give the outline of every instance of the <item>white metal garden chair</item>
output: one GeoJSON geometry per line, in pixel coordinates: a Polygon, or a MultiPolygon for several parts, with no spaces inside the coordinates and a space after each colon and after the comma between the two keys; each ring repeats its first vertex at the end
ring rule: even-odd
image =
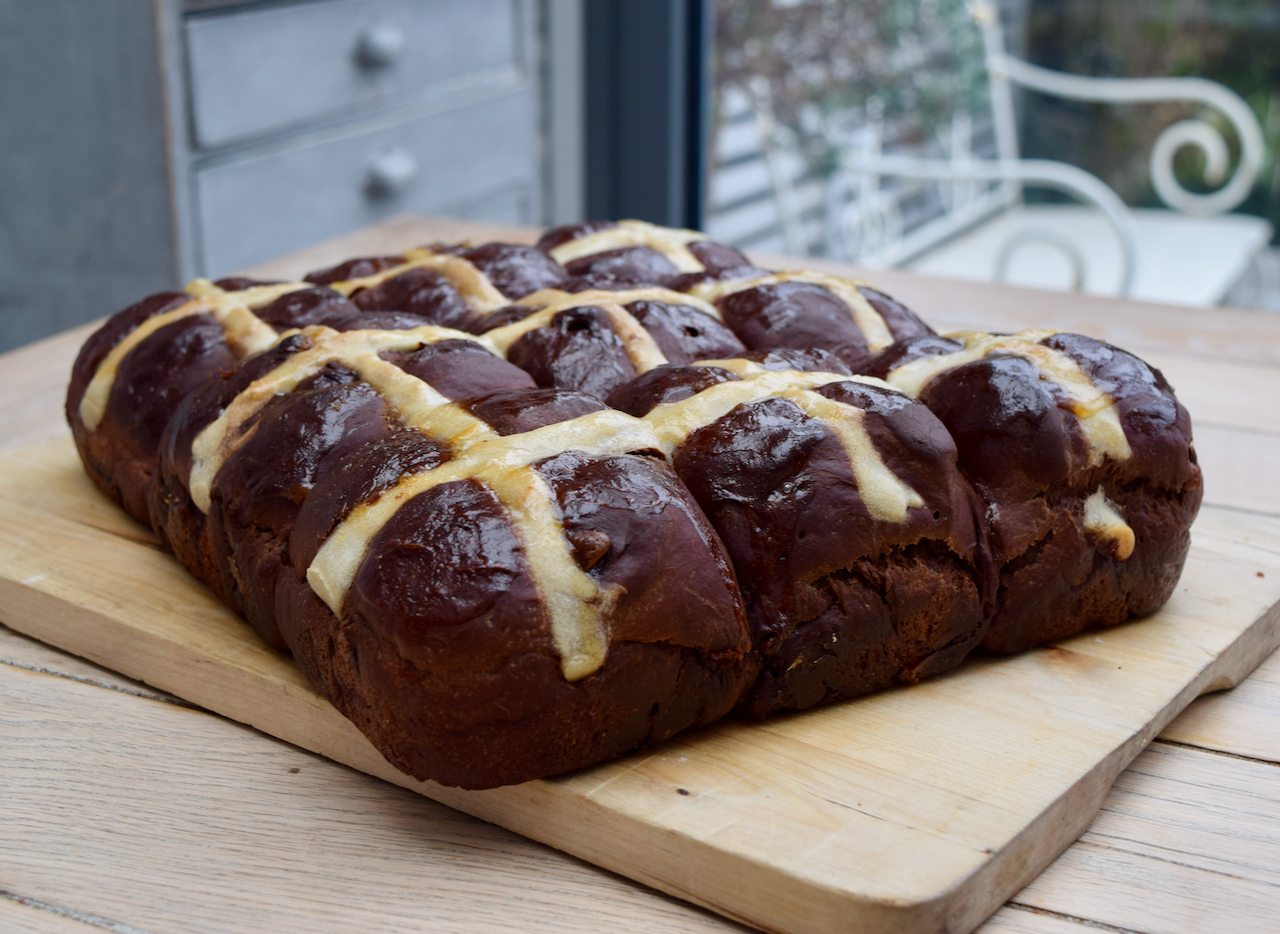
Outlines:
{"type": "Polygon", "coordinates": [[[1139,299],[1205,306],[1218,304],[1271,239],[1274,230],[1266,219],[1226,213],[1244,201],[1264,161],[1264,142],[1260,126],[1245,101],[1225,87],[1201,78],[1105,79],[1062,74],[1008,56],[997,11],[985,0],[976,0],[969,7],[983,34],[997,158],[974,158],[968,154],[965,125],[953,125],[947,160],[884,153],[874,113],[858,130],[853,144],[844,148],[840,168],[851,196],[843,207],[842,228],[851,258],[866,266],[901,266],[928,274],[1123,295],[1139,299]],[[1064,98],[1115,103],[1186,101],[1214,109],[1230,123],[1239,141],[1240,159],[1233,174],[1223,185],[1230,159],[1227,143],[1215,127],[1201,119],[1185,119],[1164,129],[1149,154],[1153,187],[1169,209],[1130,209],[1101,179],[1065,162],[1019,158],[1013,91],[1014,84],[1064,98]],[[881,187],[885,178],[941,181],[950,198],[943,216],[911,232],[895,217],[896,203],[881,187]],[[1183,146],[1199,147],[1205,157],[1207,182],[1222,186],[1208,195],[1187,191],[1174,175],[1173,158],[1183,146]],[[1058,189],[1081,201],[1082,205],[1026,205],[1021,198],[1023,185],[1058,189]]]}

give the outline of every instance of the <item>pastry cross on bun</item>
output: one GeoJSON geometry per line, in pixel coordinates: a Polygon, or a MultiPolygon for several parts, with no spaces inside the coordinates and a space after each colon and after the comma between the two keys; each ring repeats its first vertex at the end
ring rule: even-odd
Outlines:
{"type": "Polygon", "coordinates": [[[357,258],[286,284],[229,278],[147,298],[110,319],[86,343],[72,373],[66,412],[88,474],[273,646],[290,651],[304,673],[401,770],[473,789],[556,774],[625,753],[736,711],[751,717],[826,703],[947,671],[979,645],[1004,653],[1153,611],[1170,595],[1182,567],[1202,489],[1187,415],[1160,374],[1130,354],[1086,337],[1049,331],[939,336],[906,307],[862,281],[803,271],[768,272],[702,234],[633,221],[598,221],[551,230],[537,244],[431,245],[392,255],[357,258]]]}

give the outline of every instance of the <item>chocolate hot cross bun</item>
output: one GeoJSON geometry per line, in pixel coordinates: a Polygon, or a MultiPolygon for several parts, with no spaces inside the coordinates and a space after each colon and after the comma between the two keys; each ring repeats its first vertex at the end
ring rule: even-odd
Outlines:
{"type": "Polygon", "coordinates": [[[543,290],[522,299],[519,306],[500,310],[483,320],[476,329],[494,342],[509,360],[529,372],[540,386],[579,390],[603,398],[620,385],[657,366],[736,354],[747,350],[721,322],[718,310],[703,301],[659,287],[612,291],[593,290],[572,294],[558,290],[543,290]]]}
{"type": "Polygon", "coordinates": [[[811,272],[784,272],[700,282],[690,287],[690,294],[716,304],[727,326],[752,350],[821,348],[834,354],[856,372],[869,363],[872,357],[896,341],[935,333],[913,312],[871,287],[869,283],[811,272]]]}
{"type": "Polygon", "coordinates": [[[475,788],[584,766],[737,709],[753,716],[830,701],[951,668],[978,642],[1004,652],[1156,608],[1176,581],[1200,492],[1187,419],[1159,374],[1117,349],[1068,334],[939,337],[909,311],[865,283],[809,273],[767,273],[695,232],[611,221],[550,232],[538,248],[501,244],[429,247],[350,261],[291,284],[230,279],[151,297],[112,319],[83,348],[68,396],[68,413],[87,470],[272,644],[291,650],[310,679],[404,771],[475,788]]]}
{"type": "Polygon", "coordinates": [[[868,370],[931,408],[958,443],[960,468],[984,500],[988,533],[1000,573],[998,600],[984,648],[1008,653],[1151,612],[1166,602],[1179,577],[1190,542],[1189,530],[1202,498],[1202,480],[1192,443],[1189,417],[1160,373],[1132,355],[1086,336],[1030,330],[1010,337],[971,332],[905,341],[887,350],[868,370]]]}
{"type": "Polygon", "coordinates": [[[771,369],[739,358],[656,370],[613,393],[609,402],[652,423],[666,453],[723,540],[734,563],[752,629],[759,672],[740,705],[754,717],[782,708],[800,709],[940,673],[958,664],[985,634],[993,583],[978,499],[957,469],[955,446],[944,427],[929,410],[873,378],[771,369]]]}

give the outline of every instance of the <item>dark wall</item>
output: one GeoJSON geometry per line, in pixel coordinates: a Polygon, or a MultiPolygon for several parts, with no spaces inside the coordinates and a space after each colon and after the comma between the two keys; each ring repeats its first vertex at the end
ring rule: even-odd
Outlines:
{"type": "Polygon", "coordinates": [[[700,226],[705,152],[710,4],[701,0],[586,0],[587,213],[592,217],[641,219],[676,226],[700,226]]]}

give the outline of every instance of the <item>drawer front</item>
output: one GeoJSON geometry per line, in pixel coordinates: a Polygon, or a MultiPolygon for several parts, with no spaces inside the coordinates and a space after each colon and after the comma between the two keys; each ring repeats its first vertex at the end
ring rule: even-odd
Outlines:
{"type": "Polygon", "coordinates": [[[202,148],[225,146],[368,106],[378,106],[414,97],[524,79],[531,15],[527,0],[316,0],[312,2],[191,17],[186,24],[191,113],[196,145],[202,148]]]}
{"type": "Polygon", "coordinates": [[[539,206],[540,157],[536,127],[536,100],[529,89],[386,127],[380,126],[198,169],[195,175],[195,197],[199,218],[204,274],[221,275],[400,213],[476,214],[525,223],[534,222],[539,206]],[[510,217],[514,205],[527,216],[510,217]]]}

